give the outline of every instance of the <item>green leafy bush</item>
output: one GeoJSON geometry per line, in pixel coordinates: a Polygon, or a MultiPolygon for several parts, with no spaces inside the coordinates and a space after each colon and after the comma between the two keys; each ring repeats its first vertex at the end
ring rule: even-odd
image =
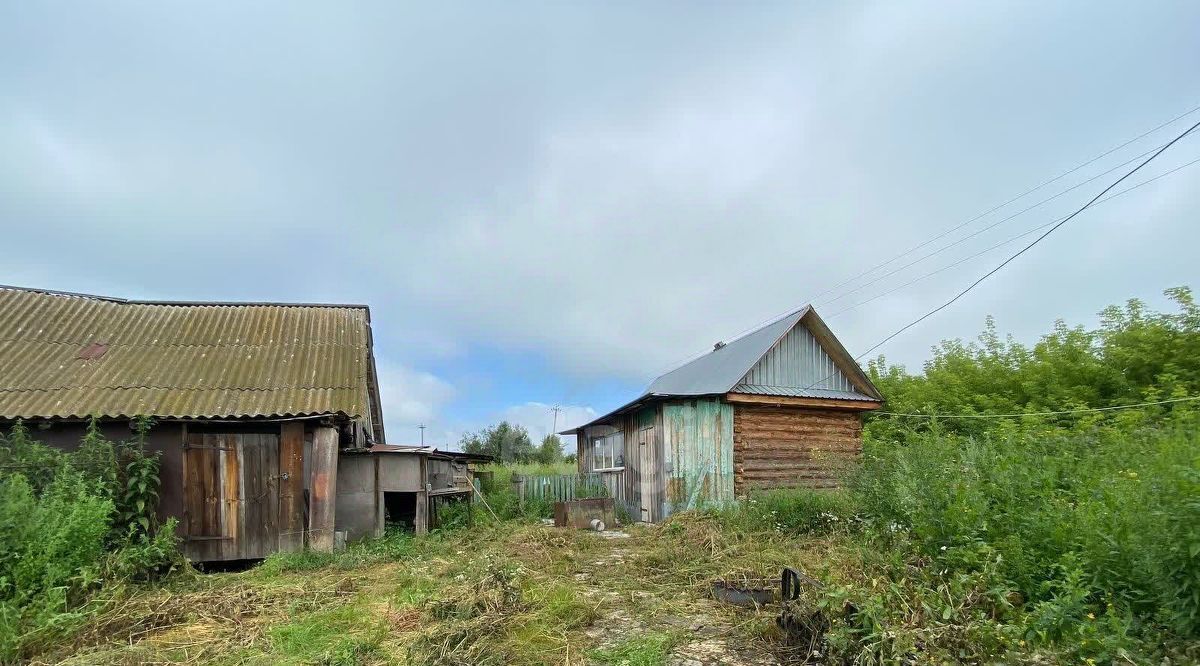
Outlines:
{"type": "Polygon", "coordinates": [[[18,422],[6,436],[0,436],[0,661],[14,660],[39,643],[50,641],[68,632],[104,601],[103,590],[119,587],[122,583],[152,580],[184,565],[174,534],[174,520],[159,530],[147,516],[153,515],[158,489],[157,458],[142,450],[143,433],[134,443],[114,444],[104,439],[93,419],[78,450],[66,454],[33,441],[24,425],[18,422]]]}
{"type": "MultiPolygon", "coordinates": [[[[922,659],[963,662],[1028,661],[1175,663],[1200,660],[1200,418],[1196,403],[1181,401],[1120,411],[1041,416],[967,419],[868,415],[862,463],[848,474],[843,494],[780,491],[760,496],[726,514],[726,523],[751,529],[840,536],[859,544],[863,578],[831,586],[820,599],[830,622],[826,648],[834,657],[866,664],[922,659]]],[[[1200,395],[1200,311],[1187,288],[1167,290],[1178,311],[1156,314],[1137,301],[1106,309],[1096,330],[1058,324],[1032,347],[999,336],[992,320],[976,342],[944,341],[918,376],[878,359],[868,369],[886,397],[888,411],[905,414],[1000,415],[1124,405],[1200,395]]]]}

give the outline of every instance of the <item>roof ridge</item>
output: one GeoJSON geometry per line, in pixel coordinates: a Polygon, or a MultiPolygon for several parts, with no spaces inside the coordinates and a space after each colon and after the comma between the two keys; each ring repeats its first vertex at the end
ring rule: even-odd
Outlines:
{"type": "MultiPolygon", "coordinates": [[[[252,348],[285,346],[324,347],[328,346],[362,348],[367,345],[351,342],[327,342],[303,340],[297,341],[270,341],[262,343],[249,344],[241,343],[197,343],[175,344],[162,344],[154,342],[144,344],[106,341],[102,339],[91,342],[100,342],[109,347],[139,347],[202,348],[224,349],[237,348],[252,348]]],[[[86,341],[73,341],[32,338],[13,338],[0,338],[0,343],[11,343],[32,342],[45,345],[75,346],[90,343],[86,341]]]]}
{"type": "Polygon", "coordinates": [[[305,390],[321,391],[334,390],[356,390],[361,387],[356,385],[313,386],[309,385],[283,385],[266,388],[260,387],[232,386],[185,386],[129,385],[125,384],[101,385],[80,384],[67,386],[10,388],[6,387],[0,387],[0,393],[11,394],[34,393],[46,393],[77,390],[145,390],[168,391],[211,391],[215,390],[245,392],[267,392],[305,390]]]}
{"type": "Polygon", "coordinates": [[[308,308],[353,309],[369,309],[369,305],[348,303],[277,302],[265,301],[202,301],[131,299],[93,294],[11,285],[0,285],[0,290],[9,290],[43,294],[53,296],[88,299],[118,304],[175,307],[285,307],[308,308]]]}

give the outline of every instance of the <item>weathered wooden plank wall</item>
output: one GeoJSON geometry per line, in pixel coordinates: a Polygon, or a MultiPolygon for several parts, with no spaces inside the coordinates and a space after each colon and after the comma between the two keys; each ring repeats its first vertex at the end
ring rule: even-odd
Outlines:
{"type": "Polygon", "coordinates": [[[661,520],[663,503],[663,449],[659,419],[659,405],[655,404],[624,415],[622,425],[624,437],[625,487],[626,507],[634,519],[649,522],[661,520]]]}
{"type": "Polygon", "coordinates": [[[861,416],[858,412],[737,404],[734,408],[734,483],[736,495],[742,496],[754,490],[787,487],[804,487],[825,488],[836,487],[842,470],[862,453],[861,416]]]}
{"type": "Polygon", "coordinates": [[[281,429],[279,456],[279,550],[284,552],[302,550],[304,546],[304,499],[303,456],[305,427],[302,421],[283,422],[281,429]]]}

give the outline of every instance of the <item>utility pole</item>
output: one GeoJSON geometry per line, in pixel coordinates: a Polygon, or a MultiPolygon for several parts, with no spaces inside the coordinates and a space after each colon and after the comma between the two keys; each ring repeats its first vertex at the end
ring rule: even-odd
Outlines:
{"type": "Polygon", "coordinates": [[[422,423],[417,426],[420,431],[420,441],[422,448],[424,445],[424,431],[427,426],[422,423]]]}
{"type": "Polygon", "coordinates": [[[555,405],[551,410],[553,413],[553,425],[551,433],[553,435],[557,435],[557,419],[559,412],[563,411],[559,405],[555,405]]]}

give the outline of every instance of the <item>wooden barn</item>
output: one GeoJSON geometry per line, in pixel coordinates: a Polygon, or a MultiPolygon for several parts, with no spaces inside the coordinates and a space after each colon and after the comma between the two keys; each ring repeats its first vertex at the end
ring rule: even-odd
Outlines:
{"type": "Polygon", "coordinates": [[[130,438],[130,420],[137,415],[154,418],[147,447],[161,453],[159,518],[177,517],[185,553],[195,561],[257,559],[275,552],[305,548],[332,550],[336,522],[353,522],[354,516],[336,514],[339,459],[384,441],[368,307],[360,305],[140,301],[0,286],[0,428],[24,419],[36,439],[67,450],[78,445],[88,417],[98,417],[105,435],[114,441],[130,438]]]}
{"type": "Polygon", "coordinates": [[[597,419],[560,434],[576,436],[580,473],[599,473],[635,519],[657,522],[674,511],[709,503],[722,503],[761,489],[804,486],[821,488],[835,486],[837,469],[861,452],[861,414],[883,404],[879,391],[812,308],[807,307],[727,344],[717,343],[712,351],[656,379],[642,396],[597,419]]]}

